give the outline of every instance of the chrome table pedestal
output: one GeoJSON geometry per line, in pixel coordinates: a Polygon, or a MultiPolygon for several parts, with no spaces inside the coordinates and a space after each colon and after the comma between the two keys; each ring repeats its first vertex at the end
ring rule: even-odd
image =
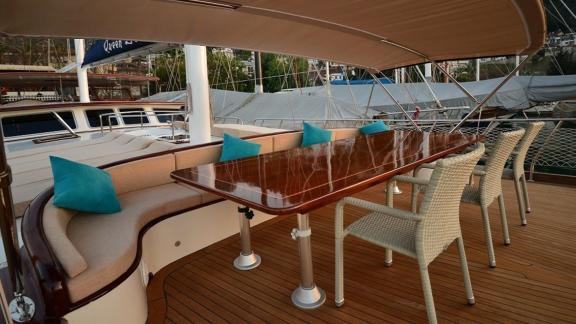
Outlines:
{"type": "Polygon", "coordinates": [[[240,230],[241,250],[240,254],[234,261],[234,267],[240,270],[250,270],[255,268],[259,266],[261,262],[261,257],[253,252],[251,247],[250,230],[250,220],[253,216],[253,212],[247,207],[238,206],[240,230]]]}
{"type": "Polygon", "coordinates": [[[295,306],[302,309],[314,309],[319,307],[326,301],[326,295],[323,289],[319,288],[314,282],[311,246],[311,230],[309,224],[309,214],[297,214],[298,224],[298,229],[294,229],[292,232],[292,238],[298,240],[299,248],[301,271],[301,283],[299,287],[294,290],[291,296],[292,301],[295,306]]]}

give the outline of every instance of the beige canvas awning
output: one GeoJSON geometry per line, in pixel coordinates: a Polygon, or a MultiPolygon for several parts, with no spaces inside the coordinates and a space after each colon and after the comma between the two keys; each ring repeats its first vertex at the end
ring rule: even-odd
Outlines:
{"type": "Polygon", "coordinates": [[[542,1],[538,0],[284,0],[237,0],[233,2],[180,0],[0,0],[0,32],[13,35],[90,38],[102,38],[195,44],[255,50],[315,58],[379,70],[415,64],[431,60],[442,60],[532,53],[543,45],[545,34],[545,19],[542,1]]]}

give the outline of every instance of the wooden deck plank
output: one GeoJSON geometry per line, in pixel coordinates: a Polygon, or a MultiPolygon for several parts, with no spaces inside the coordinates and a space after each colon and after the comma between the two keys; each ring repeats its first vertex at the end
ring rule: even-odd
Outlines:
{"type": "MultiPolygon", "coordinates": [[[[254,227],[252,237],[254,250],[262,256],[263,262],[257,269],[243,272],[233,268],[232,262],[240,249],[237,235],[184,258],[166,267],[154,276],[149,286],[149,323],[222,322],[298,322],[310,323],[331,322],[423,322],[427,320],[416,261],[395,253],[394,265],[390,268],[383,267],[384,249],[351,237],[345,240],[345,293],[346,303],[341,309],[334,306],[334,252],[333,221],[334,205],[314,211],[311,216],[313,258],[316,283],[327,291],[327,301],[321,308],[311,311],[298,310],[291,304],[290,294],[299,282],[299,264],[297,244],[290,239],[290,230],[297,225],[295,217],[284,216],[254,227]]],[[[477,305],[466,306],[457,250],[453,245],[430,265],[429,271],[439,320],[443,322],[556,322],[574,322],[576,317],[576,246],[572,243],[576,234],[576,188],[529,182],[530,195],[533,212],[528,215],[528,226],[520,226],[517,203],[512,181],[503,181],[512,245],[502,245],[501,227],[497,203],[488,208],[498,268],[490,269],[487,265],[487,256],[479,207],[463,204],[461,208],[461,223],[477,305]]],[[[383,185],[358,194],[360,198],[384,203],[383,185]]],[[[405,193],[395,197],[395,207],[408,209],[410,188],[400,187],[405,193]]],[[[346,224],[364,214],[361,209],[346,210],[346,224]]]]}

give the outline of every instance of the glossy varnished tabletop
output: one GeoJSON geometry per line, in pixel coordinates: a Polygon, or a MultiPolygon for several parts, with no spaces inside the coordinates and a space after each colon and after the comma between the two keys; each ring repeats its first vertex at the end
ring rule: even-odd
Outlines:
{"type": "Polygon", "coordinates": [[[391,131],[369,136],[361,136],[300,148],[260,155],[256,157],[239,160],[209,164],[174,171],[171,175],[176,180],[261,211],[274,215],[305,213],[382,182],[395,175],[409,171],[424,163],[436,160],[448,154],[460,151],[479,140],[478,136],[472,135],[402,131],[391,131]]]}

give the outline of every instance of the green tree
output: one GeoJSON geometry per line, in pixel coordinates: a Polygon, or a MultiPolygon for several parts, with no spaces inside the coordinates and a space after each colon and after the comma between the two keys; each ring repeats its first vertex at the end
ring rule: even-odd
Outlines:
{"type": "Polygon", "coordinates": [[[306,59],[268,53],[263,53],[262,56],[263,84],[265,92],[277,92],[283,89],[297,88],[309,86],[308,73],[308,62],[306,59]]]}
{"type": "Polygon", "coordinates": [[[548,68],[546,72],[549,75],[572,74],[576,74],[576,52],[574,51],[563,50],[558,52],[555,56],[555,62],[552,57],[548,57],[548,68]]]}
{"type": "MultiPolygon", "coordinates": [[[[250,78],[247,72],[246,67],[242,61],[236,57],[231,57],[224,53],[208,48],[207,53],[208,76],[210,87],[217,89],[251,92],[254,90],[254,79],[250,78]]],[[[184,57],[181,49],[175,49],[166,52],[161,55],[155,60],[154,69],[155,74],[160,80],[155,91],[167,91],[182,90],[186,88],[186,78],[184,57]]]]}

